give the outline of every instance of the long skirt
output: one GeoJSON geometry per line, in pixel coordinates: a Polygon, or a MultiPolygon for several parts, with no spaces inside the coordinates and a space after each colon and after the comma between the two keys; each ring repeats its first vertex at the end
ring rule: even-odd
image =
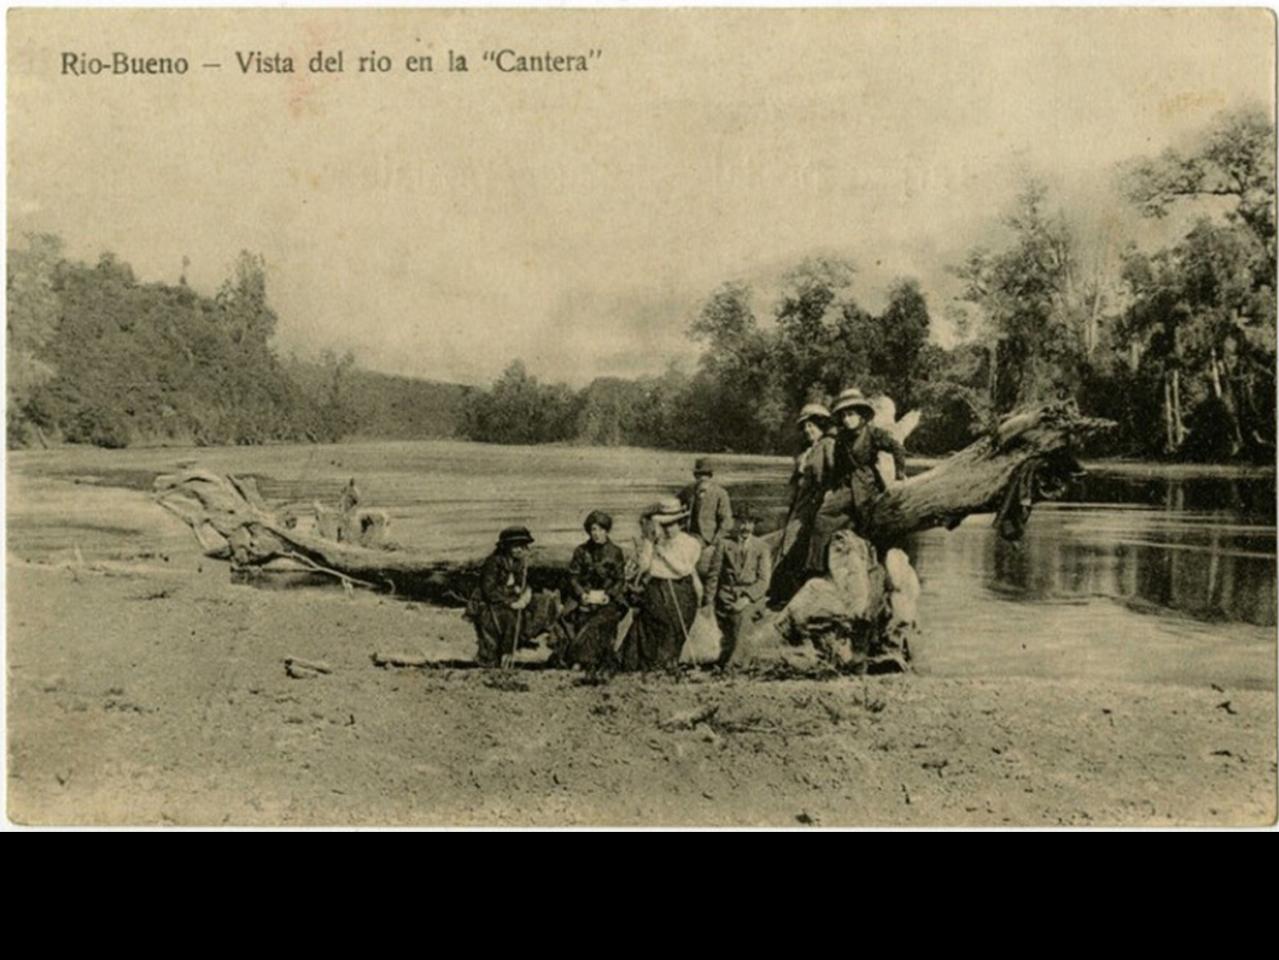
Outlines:
{"type": "Polygon", "coordinates": [[[784,607],[809,578],[820,576],[825,571],[826,549],[832,534],[848,519],[843,513],[822,515],[821,510],[825,503],[820,490],[814,495],[802,497],[790,512],[790,518],[781,535],[781,540],[773,567],[773,577],[769,581],[769,606],[784,607]]]}
{"type": "Polygon", "coordinates": [[[691,576],[678,580],[650,579],[645,586],[634,620],[624,642],[622,652],[622,669],[629,671],[643,671],[677,668],[681,651],[697,615],[698,602],[693,580],[691,576]]]}
{"type": "Polygon", "coordinates": [[[556,666],[569,667],[579,665],[588,670],[607,670],[616,669],[618,662],[616,647],[619,624],[625,616],[625,608],[616,602],[604,606],[592,607],[577,607],[563,615],[552,631],[554,647],[553,660],[556,666]]]}
{"type": "Polygon", "coordinates": [[[518,643],[520,647],[535,647],[534,638],[550,629],[559,612],[555,596],[547,593],[536,594],[522,613],[504,604],[476,604],[468,611],[467,618],[472,621],[476,634],[478,647],[476,659],[479,664],[488,666],[497,665],[503,655],[512,653],[515,646],[517,625],[519,632],[518,643]]]}

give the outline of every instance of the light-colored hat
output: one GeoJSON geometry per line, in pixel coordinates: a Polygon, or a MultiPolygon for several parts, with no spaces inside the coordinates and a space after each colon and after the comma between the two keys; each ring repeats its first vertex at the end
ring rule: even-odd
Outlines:
{"type": "Polygon", "coordinates": [[[812,419],[817,418],[830,419],[832,415],[830,411],[824,404],[818,403],[808,403],[802,409],[796,423],[802,424],[812,419]]]}
{"type": "Polygon", "coordinates": [[[875,417],[875,409],[858,388],[848,388],[840,393],[832,408],[833,415],[837,416],[844,411],[852,409],[859,410],[868,421],[875,417]]]}
{"type": "Polygon", "coordinates": [[[677,497],[667,497],[651,506],[644,511],[644,516],[652,518],[655,522],[664,525],[676,522],[687,517],[689,512],[682,502],[677,497]]]}

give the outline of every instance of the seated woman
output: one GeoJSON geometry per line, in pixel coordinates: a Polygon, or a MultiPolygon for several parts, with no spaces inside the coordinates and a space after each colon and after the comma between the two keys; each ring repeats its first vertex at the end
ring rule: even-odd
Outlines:
{"type": "Polygon", "coordinates": [[[513,659],[518,643],[534,635],[533,618],[523,615],[532,600],[532,592],[527,585],[528,553],[534,539],[526,528],[514,525],[501,531],[495,550],[484,563],[478,584],[468,602],[467,615],[475,629],[478,646],[476,660],[482,666],[508,665],[513,659]]]}
{"type": "Polygon", "coordinates": [[[553,645],[552,664],[564,667],[580,665],[592,674],[613,672],[618,664],[616,649],[618,627],[626,612],[623,596],[625,584],[625,560],[622,550],[608,538],[614,522],[609,514],[596,510],[587,515],[583,525],[589,539],[574,550],[569,567],[569,605],[552,631],[553,645]]]}
{"type": "Polygon", "coordinates": [[[840,426],[835,443],[833,472],[824,498],[814,518],[809,548],[809,570],[820,571],[826,569],[826,552],[833,534],[840,529],[849,528],[860,537],[868,537],[868,519],[876,501],[890,484],[905,477],[906,452],[901,443],[892,433],[872,423],[876,413],[874,406],[854,387],[841,392],[831,410],[840,426]],[[894,476],[886,477],[880,473],[879,455],[882,451],[891,454],[894,476]]]}
{"type": "Polygon", "coordinates": [[[702,543],[681,529],[680,522],[689,514],[677,498],[668,498],[646,510],[641,520],[642,535],[635,560],[635,578],[632,588],[638,596],[636,615],[622,647],[622,668],[629,671],[665,669],[677,669],[680,654],[694,624],[699,602],[695,571],[702,553],[702,543]]]}

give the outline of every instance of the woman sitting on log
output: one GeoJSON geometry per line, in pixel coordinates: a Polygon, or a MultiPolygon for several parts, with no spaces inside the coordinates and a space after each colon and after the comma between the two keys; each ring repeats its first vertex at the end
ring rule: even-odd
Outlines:
{"type": "Polygon", "coordinates": [[[641,521],[642,535],[638,545],[632,588],[638,595],[636,616],[623,644],[622,667],[629,671],[664,669],[677,670],[680,654],[694,623],[698,607],[698,585],[695,571],[702,552],[702,544],[679,527],[688,512],[677,498],[667,498],[645,511],[641,521]]]}
{"type": "Polygon", "coordinates": [[[834,471],[835,442],[830,411],[821,403],[810,403],[802,408],[798,421],[809,446],[796,458],[792,481],[791,502],[786,522],[774,559],[774,573],[769,589],[770,600],[776,605],[783,605],[808,577],[822,573],[821,567],[810,569],[808,548],[815,516],[821,506],[824,494],[834,471]]]}
{"type": "Polygon", "coordinates": [[[611,515],[595,509],[586,518],[583,526],[590,538],[574,550],[569,566],[569,605],[552,632],[553,651],[552,664],[564,667],[580,665],[591,674],[612,672],[618,665],[616,649],[618,627],[626,612],[623,596],[625,585],[625,559],[622,550],[608,538],[613,525],[611,515]]]}
{"type": "Polygon", "coordinates": [[[809,550],[810,569],[825,570],[826,552],[831,537],[837,530],[850,526],[853,532],[866,538],[869,534],[866,521],[870,505],[888,488],[888,480],[879,473],[878,458],[880,452],[891,453],[896,473],[893,482],[904,479],[906,459],[904,447],[890,432],[872,424],[876,409],[855,387],[841,392],[831,410],[840,428],[835,440],[834,464],[825,498],[815,516],[809,550]]]}

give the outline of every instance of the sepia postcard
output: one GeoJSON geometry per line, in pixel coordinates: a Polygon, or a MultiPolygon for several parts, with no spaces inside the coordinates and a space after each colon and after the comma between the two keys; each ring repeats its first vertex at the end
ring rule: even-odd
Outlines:
{"type": "Polygon", "coordinates": [[[7,13],[6,478],[5,526],[6,810],[9,827],[987,828],[1272,827],[1276,820],[1275,17],[1260,8],[293,9],[12,9],[7,13]]]}

